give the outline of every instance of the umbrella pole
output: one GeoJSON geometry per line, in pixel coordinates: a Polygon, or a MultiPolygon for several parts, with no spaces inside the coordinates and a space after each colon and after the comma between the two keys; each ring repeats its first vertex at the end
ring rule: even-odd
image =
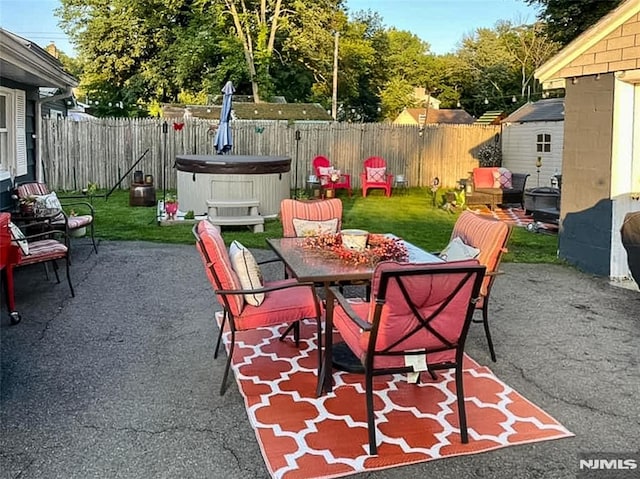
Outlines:
{"type": "Polygon", "coordinates": [[[164,121],[162,126],[163,138],[164,147],[163,150],[163,162],[162,175],[163,197],[163,207],[166,201],[166,171],[167,149],[167,143],[168,125],[166,121],[164,121]]]}
{"type": "Polygon", "coordinates": [[[298,130],[296,130],[295,133],[296,148],[295,167],[294,191],[294,198],[297,199],[299,198],[298,191],[298,165],[299,161],[298,159],[299,153],[299,142],[301,138],[301,132],[298,130]]]}

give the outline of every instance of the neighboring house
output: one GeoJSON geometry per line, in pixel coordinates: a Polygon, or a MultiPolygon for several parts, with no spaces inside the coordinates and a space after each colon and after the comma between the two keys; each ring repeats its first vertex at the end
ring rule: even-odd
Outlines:
{"type": "MultiPolygon", "coordinates": [[[[280,120],[302,122],[330,122],[334,119],[320,104],[312,103],[249,103],[233,101],[232,106],[232,120],[280,120]]],[[[221,105],[196,106],[192,105],[163,105],[162,112],[162,117],[175,119],[184,118],[199,118],[215,120],[220,120],[221,105]]]]}
{"type": "Polygon", "coordinates": [[[531,174],[527,182],[527,187],[546,186],[551,186],[551,178],[561,172],[562,166],[564,128],[564,98],[553,98],[525,104],[502,121],[502,165],[514,172],[531,174]],[[538,171],[536,164],[537,158],[541,158],[542,166],[538,171]]]}
{"type": "Polygon", "coordinates": [[[68,110],[73,106],[73,96],[58,88],[44,87],[39,89],[39,94],[41,99],[47,99],[47,101],[41,104],[41,116],[47,118],[63,118],[68,116],[68,110]],[[48,99],[55,96],[57,98],[50,101],[48,99]],[[59,95],[64,92],[66,96],[59,95]]]}
{"type": "Polygon", "coordinates": [[[34,43],[0,28],[0,106],[0,210],[6,210],[12,207],[11,191],[13,183],[42,178],[42,172],[39,163],[39,150],[37,142],[41,129],[41,118],[43,106],[47,103],[72,95],[72,87],[77,86],[77,79],[64,71],[60,62],[34,43]],[[65,90],[63,94],[40,99],[39,90],[40,86],[65,90]]]}
{"type": "Polygon", "coordinates": [[[475,121],[476,124],[491,125],[499,125],[504,118],[506,117],[506,113],[503,111],[487,111],[476,120],[475,121]]]}
{"type": "Polygon", "coordinates": [[[470,124],[475,122],[474,118],[464,110],[458,109],[436,109],[435,108],[405,108],[393,122],[393,124],[408,125],[415,125],[422,126],[425,124],[470,124]]]}
{"type": "Polygon", "coordinates": [[[416,103],[417,104],[423,107],[427,106],[431,109],[439,109],[440,107],[441,101],[435,98],[423,87],[414,87],[413,92],[413,97],[416,103]]]}
{"type": "Polygon", "coordinates": [[[626,253],[621,243],[620,230],[623,218],[627,212],[640,210],[640,200],[634,199],[633,192],[640,192],[640,82],[640,0],[626,0],[536,70],[535,75],[546,89],[565,88],[564,148],[562,170],[561,221],[559,244],[560,257],[588,272],[617,279],[630,278],[626,253]]]}

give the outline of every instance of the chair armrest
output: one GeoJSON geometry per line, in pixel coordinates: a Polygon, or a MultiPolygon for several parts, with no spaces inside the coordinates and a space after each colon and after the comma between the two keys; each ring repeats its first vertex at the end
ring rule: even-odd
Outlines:
{"type": "Polygon", "coordinates": [[[485,271],[485,276],[496,276],[500,275],[505,274],[504,271],[487,271],[486,273],[485,271]]]}
{"type": "Polygon", "coordinates": [[[360,318],[357,314],[353,309],[350,304],[341,292],[340,293],[339,287],[333,286],[329,288],[329,295],[328,300],[333,300],[337,301],[342,308],[350,319],[359,326],[362,330],[367,331],[371,330],[372,325],[360,318]]]}
{"type": "Polygon", "coordinates": [[[315,290],[314,283],[310,282],[291,282],[293,283],[282,285],[272,286],[255,289],[229,290],[217,290],[213,291],[217,294],[224,295],[254,294],[265,293],[273,291],[303,286],[304,287],[309,287],[315,295],[315,290]]]}
{"type": "Polygon", "coordinates": [[[277,257],[273,258],[272,258],[265,260],[264,260],[257,262],[258,265],[274,263],[275,262],[282,262],[282,259],[277,257]]]}
{"type": "Polygon", "coordinates": [[[78,201],[66,202],[68,201],[62,202],[61,200],[61,205],[64,207],[74,206],[79,205],[81,205],[88,208],[91,212],[91,216],[95,216],[95,210],[93,206],[88,202],[82,201],[78,201]]]}

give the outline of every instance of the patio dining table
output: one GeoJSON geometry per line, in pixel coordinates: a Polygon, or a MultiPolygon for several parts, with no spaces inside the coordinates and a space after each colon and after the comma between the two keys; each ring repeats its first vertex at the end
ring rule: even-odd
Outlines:
{"type": "MultiPolygon", "coordinates": [[[[293,276],[301,282],[311,282],[323,285],[326,299],[329,286],[337,284],[370,282],[375,266],[368,264],[351,264],[337,257],[327,256],[325,251],[304,247],[304,238],[278,238],[266,240],[269,246],[284,263],[293,276]]],[[[324,391],[330,390],[332,378],[333,354],[333,303],[326,303],[324,345],[318,345],[322,366],[318,374],[317,397],[324,391]]],[[[408,262],[417,263],[431,263],[444,261],[437,256],[427,252],[409,242],[402,240],[408,252],[408,262]]],[[[391,237],[395,235],[386,235],[391,237]]]]}

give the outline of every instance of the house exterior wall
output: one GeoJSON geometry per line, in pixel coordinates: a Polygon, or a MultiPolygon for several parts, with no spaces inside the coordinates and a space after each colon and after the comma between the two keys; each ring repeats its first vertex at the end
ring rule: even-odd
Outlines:
{"type": "Polygon", "coordinates": [[[503,125],[502,142],[503,161],[501,165],[513,172],[530,174],[525,187],[530,188],[540,186],[551,186],[551,179],[553,175],[560,174],[562,170],[564,135],[564,121],[541,121],[540,122],[508,123],[503,125]],[[551,134],[551,152],[538,153],[536,150],[537,134],[551,134]],[[537,169],[535,165],[538,156],[542,157],[542,165],[539,176],[539,183],[537,169]]]}
{"type": "Polygon", "coordinates": [[[625,70],[640,68],[640,14],[636,14],[591,48],[560,70],[558,76],[566,78],[625,70]]]}
{"type": "Polygon", "coordinates": [[[611,249],[612,205],[610,196],[612,157],[614,78],[612,74],[606,74],[598,80],[593,76],[579,78],[577,83],[567,82],[565,102],[565,122],[563,169],[563,188],[561,198],[561,228],[559,240],[559,256],[583,270],[597,275],[608,276],[611,249]]]}
{"type": "Polygon", "coordinates": [[[35,179],[36,143],[35,137],[36,127],[36,103],[38,99],[38,88],[12,81],[5,78],[0,78],[0,85],[9,88],[17,90],[22,90],[26,92],[26,119],[25,127],[26,143],[27,165],[27,174],[13,179],[7,179],[0,181],[0,211],[10,210],[13,206],[13,201],[11,197],[11,191],[13,187],[13,183],[19,183],[35,179]]]}
{"type": "Polygon", "coordinates": [[[394,124],[407,125],[417,125],[418,123],[415,119],[410,113],[405,110],[403,110],[393,122],[394,124]]]}

